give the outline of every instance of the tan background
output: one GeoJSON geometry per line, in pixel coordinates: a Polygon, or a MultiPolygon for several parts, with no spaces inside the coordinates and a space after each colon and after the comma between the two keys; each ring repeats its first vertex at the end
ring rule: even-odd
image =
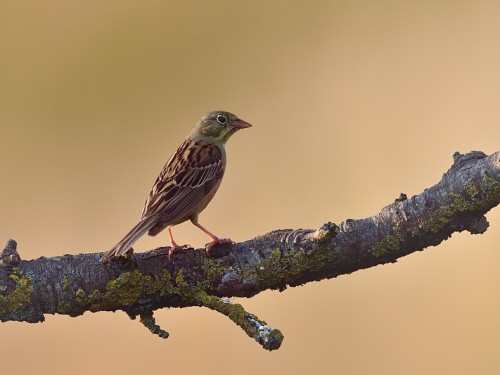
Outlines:
{"type": "MultiPolygon", "coordinates": [[[[198,1],[2,1],[0,8],[0,241],[16,238],[23,258],[108,250],[137,220],[146,196],[160,168],[200,116],[211,109],[228,109],[255,125],[230,139],[228,172],[218,194],[200,221],[217,233],[240,241],[278,228],[317,227],[324,222],[371,216],[403,192],[411,196],[436,183],[452,162],[453,151],[481,150],[489,154],[500,149],[500,2],[490,1],[256,1],[248,2],[198,1]]],[[[445,243],[392,264],[280,292],[266,292],[239,303],[285,333],[285,341],[279,352],[265,352],[222,315],[199,308],[158,311],[158,321],[172,336],[164,342],[122,313],[86,314],[82,317],[48,316],[44,324],[0,323],[1,373],[45,374],[136,373],[268,374],[272,373],[407,374],[500,374],[500,251],[500,212],[498,208],[487,215],[492,227],[482,236],[459,233],[445,243]]],[[[187,223],[175,229],[177,241],[202,246],[207,238],[187,223]]],[[[140,251],[166,244],[167,234],[141,240],[136,247],[140,251]]]]}

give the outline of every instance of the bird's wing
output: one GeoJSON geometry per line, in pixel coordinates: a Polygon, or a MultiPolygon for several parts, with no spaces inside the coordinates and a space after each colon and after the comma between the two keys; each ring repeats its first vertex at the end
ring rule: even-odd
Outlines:
{"type": "Polygon", "coordinates": [[[142,218],[157,214],[164,227],[181,219],[186,220],[189,213],[204,201],[206,197],[212,195],[218,187],[224,173],[224,162],[222,153],[217,145],[196,140],[187,139],[179,148],[167,163],[157,179],[148,197],[143,210],[142,218]]]}

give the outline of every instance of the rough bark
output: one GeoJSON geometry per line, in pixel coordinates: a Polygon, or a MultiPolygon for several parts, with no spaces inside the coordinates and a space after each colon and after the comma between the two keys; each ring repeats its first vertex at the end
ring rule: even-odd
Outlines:
{"type": "Polygon", "coordinates": [[[296,286],[312,281],[330,278],[377,265],[395,261],[402,256],[436,245],[450,237],[452,233],[466,230],[473,234],[484,233],[489,226],[484,214],[500,203],[500,151],[488,157],[483,152],[473,152],[463,155],[455,153],[453,166],[443,176],[441,181],[418,195],[408,198],[404,194],[372,217],[357,220],[349,219],[340,224],[327,223],[318,229],[277,230],[244,242],[214,247],[209,258],[202,249],[174,253],[169,260],[167,247],[102,263],[98,262],[102,253],[66,255],[49,258],[43,257],[33,260],[20,260],[15,241],[9,240],[0,256],[0,321],[42,322],[45,314],[62,314],[77,316],[87,312],[124,310],[132,319],[139,316],[142,323],[154,333],[164,338],[169,334],[156,325],[153,315],[154,310],[166,307],[204,306],[226,315],[267,350],[278,349],[283,339],[281,332],[268,326],[265,322],[245,311],[241,305],[232,303],[229,296],[250,297],[267,289],[283,290],[288,286],[296,286]]]}

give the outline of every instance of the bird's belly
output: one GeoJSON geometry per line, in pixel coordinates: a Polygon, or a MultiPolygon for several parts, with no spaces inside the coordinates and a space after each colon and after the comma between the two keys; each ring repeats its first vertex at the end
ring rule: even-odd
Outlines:
{"type": "Polygon", "coordinates": [[[204,196],[202,200],[201,200],[189,211],[190,212],[174,223],[170,225],[176,225],[181,223],[190,219],[196,218],[208,205],[215,195],[220,185],[220,180],[217,185],[213,187],[211,191],[204,196]]]}

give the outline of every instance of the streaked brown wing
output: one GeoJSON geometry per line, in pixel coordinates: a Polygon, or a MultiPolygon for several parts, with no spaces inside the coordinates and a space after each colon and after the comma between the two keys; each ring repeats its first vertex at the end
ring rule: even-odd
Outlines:
{"type": "Polygon", "coordinates": [[[224,173],[224,163],[221,151],[216,145],[187,139],[167,163],[157,179],[144,206],[142,217],[154,215],[159,215],[158,231],[180,220],[187,220],[186,216],[193,212],[199,206],[203,206],[204,200],[213,196],[214,190],[218,188],[221,179],[224,173]]]}

